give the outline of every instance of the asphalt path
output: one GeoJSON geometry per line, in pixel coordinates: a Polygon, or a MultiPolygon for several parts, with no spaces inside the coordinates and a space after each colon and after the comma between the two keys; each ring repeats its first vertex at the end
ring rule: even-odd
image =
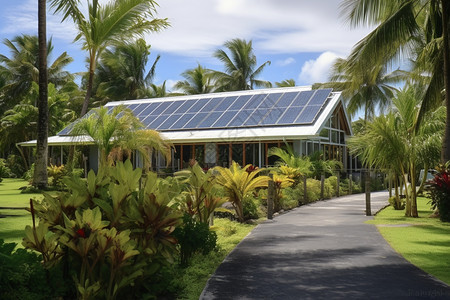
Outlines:
{"type": "MultiPolygon", "coordinates": [[[[218,268],[205,287],[200,299],[450,299],[450,287],[419,269],[409,263],[391,248],[378,231],[376,226],[363,223],[373,218],[365,216],[365,195],[361,194],[348,196],[317,202],[297,208],[287,213],[280,215],[257,226],[230,254],[218,268]]],[[[372,213],[387,205],[388,192],[371,193],[372,213]]]]}

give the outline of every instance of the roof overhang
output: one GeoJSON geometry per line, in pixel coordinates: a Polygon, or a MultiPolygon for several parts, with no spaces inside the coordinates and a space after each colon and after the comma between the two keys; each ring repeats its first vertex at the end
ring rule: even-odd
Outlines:
{"type": "MultiPolygon", "coordinates": [[[[94,143],[92,139],[88,136],[52,136],[48,138],[48,145],[51,146],[62,146],[79,145],[83,144],[88,145],[93,145],[94,143]]],[[[17,145],[24,147],[32,147],[36,146],[37,142],[36,140],[33,140],[25,142],[19,143],[17,145]]]]}

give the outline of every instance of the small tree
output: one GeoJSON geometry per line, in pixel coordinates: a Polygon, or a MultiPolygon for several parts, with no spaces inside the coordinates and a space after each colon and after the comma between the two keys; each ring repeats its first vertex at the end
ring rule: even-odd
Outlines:
{"type": "Polygon", "coordinates": [[[241,168],[239,164],[233,161],[230,168],[216,167],[214,168],[219,174],[217,178],[217,183],[223,187],[225,191],[226,199],[231,202],[236,211],[237,217],[240,222],[244,222],[243,205],[243,198],[255,190],[259,188],[267,188],[269,177],[267,176],[257,176],[263,169],[252,168],[250,164],[242,168],[241,168]]]}

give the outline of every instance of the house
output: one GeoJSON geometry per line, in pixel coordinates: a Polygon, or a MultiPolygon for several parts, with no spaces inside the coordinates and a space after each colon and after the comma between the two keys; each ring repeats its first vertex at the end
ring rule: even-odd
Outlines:
{"type": "MultiPolygon", "coordinates": [[[[275,158],[267,155],[269,147],[282,147],[289,143],[298,154],[309,155],[317,151],[322,151],[325,159],[336,159],[341,161],[346,169],[352,169],[352,160],[347,150],[346,141],[352,134],[350,121],[340,92],[334,92],[330,89],[321,89],[313,90],[307,87],[290,87],[231,92],[109,102],[106,106],[112,108],[119,105],[123,105],[131,110],[141,121],[147,129],[154,129],[160,132],[163,137],[171,141],[174,145],[171,163],[167,165],[162,155],[154,155],[153,168],[160,169],[169,168],[174,171],[185,167],[191,159],[197,160],[204,167],[229,166],[233,160],[242,165],[251,164],[263,167],[274,165],[275,158]]],[[[89,144],[89,138],[75,138],[70,135],[70,124],[56,136],[48,138],[48,146],[62,146],[81,143],[89,144]]],[[[91,167],[96,169],[97,151],[92,145],[89,157],[91,167]]],[[[34,146],[36,141],[21,143],[21,146],[34,146]]],[[[141,164],[138,158],[137,165],[141,164]]]]}

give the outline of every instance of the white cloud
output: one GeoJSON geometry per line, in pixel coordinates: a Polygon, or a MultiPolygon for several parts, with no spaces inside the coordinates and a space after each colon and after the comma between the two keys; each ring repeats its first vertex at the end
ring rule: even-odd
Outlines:
{"type": "Polygon", "coordinates": [[[280,66],[284,67],[282,66],[287,66],[295,63],[296,61],[293,57],[289,57],[283,60],[278,60],[274,63],[277,65],[280,66]]]}
{"type": "Polygon", "coordinates": [[[309,60],[305,62],[301,70],[299,77],[299,81],[308,84],[318,83],[327,81],[330,74],[331,67],[335,61],[339,56],[334,53],[330,52],[324,52],[315,60],[309,60]]]}
{"type": "Polygon", "coordinates": [[[268,53],[288,53],[332,51],[336,53],[348,53],[353,45],[369,32],[369,29],[351,30],[344,25],[344,20],[339,17],[339,5],[342,0],[327,0],[326,6],[322,1],[298,0],[285,0],[281,1],[265,0],[167,0],[159,2],[158,17],[163,18],[167,17],[171,23],[171,27],[158,34],[148,34],[148,40],[155,50],[193,57],[206,57],[211,55],[212,51],[220,47],[224,42],[233,38],[253,39],[255,51],[268,53]]]}

